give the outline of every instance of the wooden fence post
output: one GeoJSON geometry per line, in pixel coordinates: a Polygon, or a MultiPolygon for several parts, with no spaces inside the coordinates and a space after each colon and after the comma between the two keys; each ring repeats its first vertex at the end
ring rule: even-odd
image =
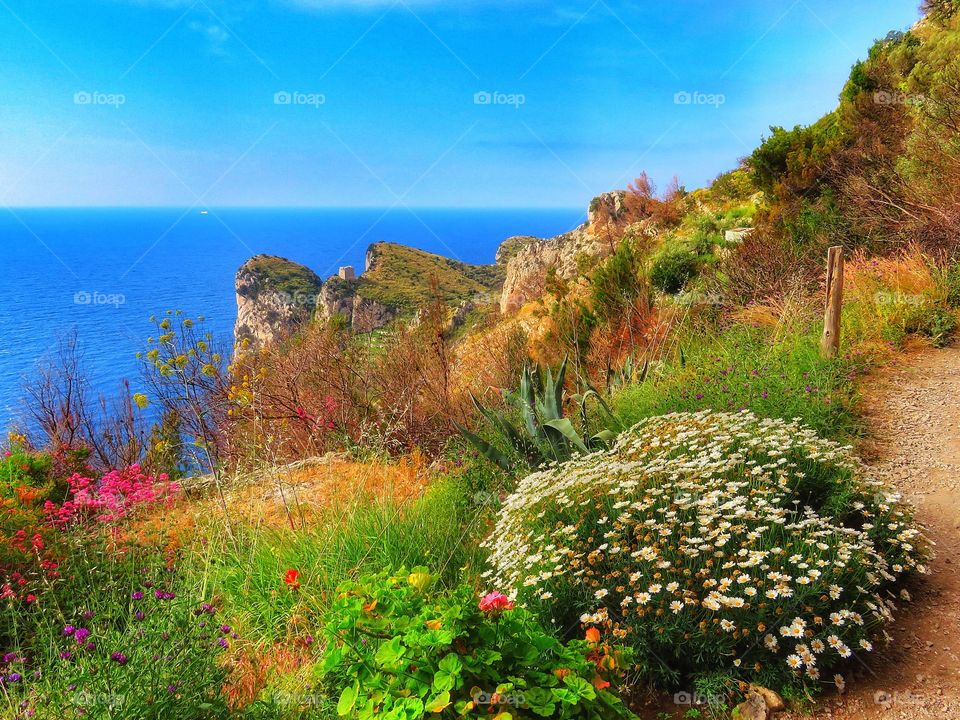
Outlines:
{"type": "Polygon", "coordinates": [[[829,358],[835,357],[839,351],[840,339],[844,267],[843,248],[839,246],[834,246],[829,248],[827,260],[826,293],[824,328],[821,343],[821,351],[824,357],[829,358]]]}

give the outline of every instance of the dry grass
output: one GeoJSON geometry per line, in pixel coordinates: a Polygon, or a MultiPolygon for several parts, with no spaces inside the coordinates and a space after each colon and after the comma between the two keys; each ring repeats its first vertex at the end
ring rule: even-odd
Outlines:
{"type": "MultiPolygon", "coordinates": [[[[231,522],[274,530],[311,528],[323,524],[332,508],[347,506],[358,501],[391,501],[403,504],[421,496],[431,479],[426,457],[417,450],[397,461],[389,463],[381,461],[354,462],[336,454],[267,470],[246,477],[225,495],[231,522]]],[[[220,502],[211,496],[197,500],[185,499],[161,511],[153,511],[134,520],[122,540],[140,543],[144,542],[159,543],[171,553],[195,540],[205,524],[224,515],[220,502]]]]}

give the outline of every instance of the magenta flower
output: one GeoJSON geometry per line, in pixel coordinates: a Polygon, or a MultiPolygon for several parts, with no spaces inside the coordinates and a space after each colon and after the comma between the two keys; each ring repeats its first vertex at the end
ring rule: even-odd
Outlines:
{"type": "Polygon", "coordinates": [[[111,656],[111,660],[121,665],[125,665],[128,661],[127,656],[121,652],[114,652],[111,656]]]}
{"type": "Polygon", "coordinates": [[[71,625],[66,625],[63,629],[63,635],[68,636],[72,635],[75,631],[75,627],[71,625]]]}
{"type": "Polygon", "coordinates": [[[75,631],[74,636],[78,644],[83,644],[86,640],[91,634],[90,630],[84,628],[80,628],[75,631]]]}
{"type": "Polygon", "coordinates": [[[141,591],[135,591],[131,594],[131,598],[135,601],[137,601],[143,599],[144,595],[145,594],[141,591]]]}

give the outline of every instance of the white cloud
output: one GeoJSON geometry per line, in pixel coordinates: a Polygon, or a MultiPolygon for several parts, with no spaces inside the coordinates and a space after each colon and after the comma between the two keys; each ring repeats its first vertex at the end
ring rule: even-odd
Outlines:
{"type": "Polygon", "coordinates": [[[224,27],[217,23],[211,22],[206,22],[192,21],[188,23],[189,29],[198,33],[206,39],[209,52],[215,55],[224,55],[226,43],[230,40],[231,35],[224,27]]]}

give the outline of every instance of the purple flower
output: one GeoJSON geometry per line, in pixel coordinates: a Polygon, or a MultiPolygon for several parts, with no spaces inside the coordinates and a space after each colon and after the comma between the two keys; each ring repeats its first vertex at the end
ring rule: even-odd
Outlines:
{"type": "Polygon", "coordinates": [[[697,400],[702,400],[704,396],[704,394],[702,393],[697,393],[695,397],[696,397],[697,400]]]}
{"type": "Polygon", "coordinates": [[[80,628],[75,631],[74,635],[77,643],[82,645],[84,642],[91,634],[90,630],[86,628],[80,628]]]}
{"type": "Polygon", "coordinates": [[[71,625],[66,625],[63,629],[63,631],[62,631],[65,636],[69,636],[73,634],[75,630],[75,627],[71,625]]]}
{"type": "Polygon", "coordinates": [[[7,676],[7,681],[13,683],[19,682],[23,677],[18,673],[14,672],[7,676]]]}
{"type": "Polygon", "coordinates": [[[135,591],[131,594],[131,598],[135,601],[137,601],[143,599],[144,595],[145,594],[141,591],[135,591]]]}
{"type": "Polygon", "coordinates": [[[177,691],[177,685],[175,684],[171,684],[167,686],[167,689],[168,693],[173,694],[177,691]]]}
{"type": "Polygon", "coordinates": [[[135,619],[139,621],[144,619],[145,617],[145,613],[141,611],[138,610],[134,615],[135,619]]]}
{"type": "Polygon", "coordinates": [[[157,589],[154,594],[156,599],[163,600],[170,600],[176,597],[175,593],[170,592],[157,589]]]}
{"type": "Polygon", "coordinates": [[[761,397],[765,399],[767,399],[769,395],[768,391],[764,390],[761,394],[761,397]]]}
{"type": "Polygon", "coordinates": [[[65,650],[60,653],[60,658],[64,660],[70,660],[73,656],[71,652],[65,650]]]}
{"type": "Polygon", "coordinates": [[[114,652],[111,656],[111,660],[121,665],[125,665],[128,661],[127,656],[121,652],[114,652]]]}
{"type": "Polygon", "coordinates": [[[4,655],[2,659],[3,663],[8,664],[18,661],[18,656],[16,652],[11,652],[4,655]]]}
{"type": "Polygon", "coordinates": [[[94,616],[94,612],[89,610],[86,610],[81,616],[85,619],[92,619],[94,616]]]}
{"type": "Polygon", "coordinates": [[[229,647],[229,643],[227,639],[223,637],[221,637],[217,642],[218,645],[223,648],[227,648],[229,647]]]}
{"type": "Polygon", "coordinates": [[[229,634],[231,631],[231,627],[225,624],[220,626],[220,632],[224,634],[229,634]]]}

